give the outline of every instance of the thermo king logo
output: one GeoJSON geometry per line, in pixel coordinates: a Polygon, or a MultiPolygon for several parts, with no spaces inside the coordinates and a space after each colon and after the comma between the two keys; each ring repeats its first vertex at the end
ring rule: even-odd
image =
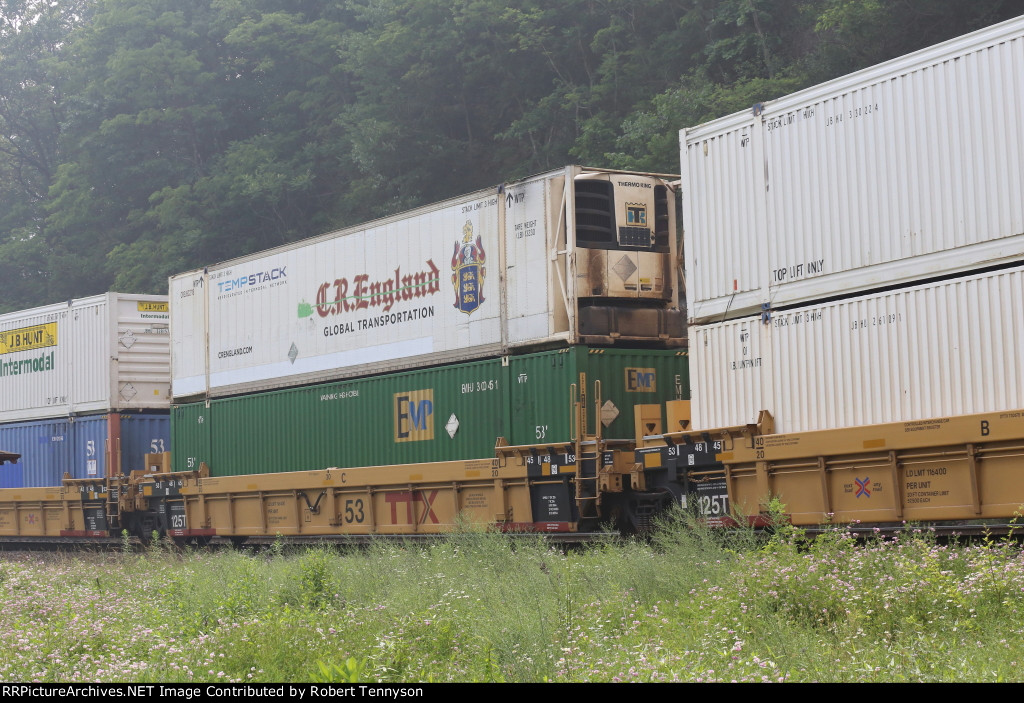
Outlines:
{"type": "Polygon", "coordinates": [[[394,395],[395,423],[395,442],[404,442],[430,440],[434,440],[434,421],[433,416],[434,406],[432,389],[398,393],[394,395]]]}
{"type": "Polygon", "coordinates": [[[637,368],[627,367],[625,371],[626,392],[656,392],[656,372],[654,368],[637,368]]]}
{"type": "Polygon", "coordinates": [[[633,226],[647,226],[647,209],[644,204],[626,203],[627,219],[627,224],[633,226]]]}

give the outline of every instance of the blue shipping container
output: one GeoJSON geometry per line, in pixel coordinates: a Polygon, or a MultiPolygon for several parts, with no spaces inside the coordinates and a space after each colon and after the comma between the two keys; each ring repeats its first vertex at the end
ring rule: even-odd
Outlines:
{"type": "Polygon", "coordinates": [[[144,469],[144,453],[165,451],[170,445],[169,415],[156,413],[115,413],[4,424],[0,425],[0,449],[22,455],[18,464],[0,466],[0,487],[6,488],[59,486],[66,471],[74,478],[104,477],[107,473],[107,448],[109,436],[114,435],[114,451],[120,451],[121,473],[144,469]]]}
{"type": "Polygon", "coordinates": [[[0,465],[0,489],[5,488],[19,488],[24,486],[23,479],[22,463],[13,463],[15,464],[7,463],[0,465]]]}

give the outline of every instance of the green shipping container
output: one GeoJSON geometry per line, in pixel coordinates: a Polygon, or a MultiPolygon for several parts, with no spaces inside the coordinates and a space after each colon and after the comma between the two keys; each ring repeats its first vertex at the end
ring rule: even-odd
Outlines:
{"type": "Polygon", "coordinates": [[[238,475],[342,467],[388,465],[492,457],[495,439],[503,436],[511,444],[560,443],[572,439],[570,387],[579,383],[580,373],[586,374],[590,428],[596,420],[593,400],[595,381],[601,381],[603,435],[610,438],[630,439],[634,436],[633,406],[689,397],[686,353],[678,351],[599,349],[578,347],[236,397],[176,406],[172,413],[173,469],[188,470],[205,461],[214,475],[238,475]]]}

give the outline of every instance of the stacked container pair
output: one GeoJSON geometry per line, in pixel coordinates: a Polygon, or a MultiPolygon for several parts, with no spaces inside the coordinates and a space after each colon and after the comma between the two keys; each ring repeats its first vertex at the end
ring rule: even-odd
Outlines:
{"type": "Polygon", "coordinates": [[[672,185],[657,175],[614,172],[571,166],[173,277],[170,281],[171,308],[174,468],[185,471],[206,462],[214,476],[491,458],[499,436],[513,444],[565,444],[572,440],[570,388],[593,399],[595,381],[601,381],[602,408],[588,407],[590,430],[600,421],[605,437],[634,438],[633,407],[687,396],[684,318],[678,302],[676,198],[672,185]]]}
{"type": "Polygon", "coordinates": [[[0,449],[22,455],[19,463],[0,466],[0,488],[57,486],[66,472],[75,478],[105,477],[143,468],[144,453],[170,450],[169,405],[169,311],[166,297],[110,293],[0,316],[0,449]]]}
{"type": "Polygon", "coordinates": [[[749,423],[762,408],[774,412],[778,432],[793,432],[1024,408],[1021,331],[1024,326],[1024,136],[1020,132],[1020,115],[1024,113],[1024,18],[1018,18],[682,132],[684,236],[690,320],[694,427],[700,429],[749,423]]]}
{"type": "Polygon", "coordinates": [[[579,347],[470,362],[178,405],[173,410],[173,470],[191,470],[205,462],[216,476],[318,469],[422,463],[492,457],[497,437],[513,445],[546,445],[564,447],[574,432],[570,389],[584,376],[592,389],[600,381],[600,417],[592,407],[590,425],[600,421],[603,436],[626,439],[635,436],[635,404],[659,404],[684,394],[688,384],[685,353],[671,350],[622,350],[579,347]]]}

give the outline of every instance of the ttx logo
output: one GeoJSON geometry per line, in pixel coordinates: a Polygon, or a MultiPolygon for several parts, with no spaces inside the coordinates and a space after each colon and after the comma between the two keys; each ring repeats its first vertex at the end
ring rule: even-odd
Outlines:
{"type": "Polygon", "coordinates": [[[434,406],[432,389],[415,391],[394,394],[395,442],[403,442],[433,440],[434,436],[434,427],[433,414],[434,406]]]}

